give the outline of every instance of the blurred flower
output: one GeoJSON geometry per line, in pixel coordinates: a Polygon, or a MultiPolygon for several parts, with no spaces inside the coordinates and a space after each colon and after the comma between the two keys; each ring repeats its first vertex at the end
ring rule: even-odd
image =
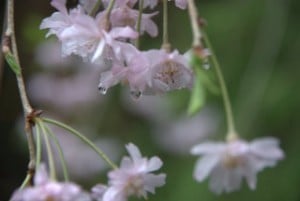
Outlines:
{"type": "Polygon", "coordinates": [[[199,114],[191,117],[189,116],[180,117],[177,121],[176,119],[169,117],[167,122],[166,120],[162,123],[157,126],[155,130],[155,140],[157,144],[161,146],[161,148],[169,152],[177,155],[178,154],[186,155],[189,154],[190,147],[194,146],[197,142],[202,141],[213,135],[218,127],[218,121],[217,114],[210,108],[203,108],[199,114]]]}
{"type": "Polygon", "coordinates": [[[279,147],[279,142],[276,138],[269,137],[255,140],[249,143],[243,140],[238,139],[227,142],[206,142],[195,146],[191,149],[191,153],[195,155],[202,155],[202,157],[197,161],[194,173],[194,178],[201,183],[209,175],[211,175],[210,184],[210,189],[214,192],[218,194],[222,193],[223,191],[227,192],[231,192],[239,189],[243,178],[245,178],[251,190],[256,189],[256,174],[266,167],[271,167],[275,166],[278,160],[282,160],[284,157],[284,153],[279,147]]]}
{"type": "Polygon", "coordinates": [[[142,96],[137,100],[132,98],[128,96],[128,90],[124,90],[124,92],[122,98],[122,102],[124,109],[135,115],[137,115],[145,119],[149,122],[153,124],[153,126],[159,126],[164,125],[170,121],[171,121],[172,117],[172,109],[169,103],[168,97],[166,96],[142,96]]]}
{"type": "Polygon", "coordinates": [[[35,53],[35,60],[39,66],[40,66],[47,69],[45,70],[58,70],[61,68],[65,69],[71,66],[73,67],[78,61],[77,59],[75,63],[75,58],[73,57],[62,57],[61,54],[61,44],[56,41],[50,40],[42,43],[36,48],[35,53]]]}
{"type": "Polygon", "coordinates": [[[150,172],[158,170],[162,165],[162,161],[157,157],[152,157],[148,160],[147,158],[143,158],[138,148],[133,144],[131,143],[126,146],[126,148],[130,156],[131,157],[123,157],[121,163],[120,168],[112,171],[108,174],[109,179],[108,186],[107,190],[103,193],[103,201],[125,201],[129,196],[134,195],[138,197],[142,197],[147,198],[147,192],[155,193],[155,188],[161,186],[165,184],[165,179],[166,175],[162,174],[156,175],[150,172]]]}
{"type": "MultiPolygon", "coordinates": [[[[51,127],[51,129],[58,139],[62,147],[63,152],[68,166],[68,171],[71,177],[82,180],[86,180],[90,179],[109,168],[108,164],[100,158],[98,154],[88,146],[82,142],[82,141],[63,130],[55,127],[51,127]]],[[[117,140],[113,138],[93,137],[93,143],[98,147],[113,161],[117,161],[121,154],[120,144],[117,140]]],[[[56,167],[58,174],[62,175],[63,171],[60,164],[59,154],[55,152],[54,156],[56,167]]],[[[85,134],[87,133],[91,135],[94,132],[84,132],[85,134]]],[[[86,130],[84,129],[78,129],[81,130],[86,130]]]]}
{"type": "Polygon", "coordinates": [[[182,9],[186,9],[187,7],[187,0],[175,0],[175,4],[178,8],[182,9]]]}
{"type": "Polygon", "coordinates": [[[45,165],[41,164],[36,173],[34,179],[34,187],[28,187],[15,191],[10,201],[47,201],[51,200],[64,201],[90,201],[91,199],[87,193],[83,192],[81,188],[77,185],[73,183],[69,182],[58,182],[50,180],[46,171],[45,165]]]}
{"type": "Polygon", "coordinates": [[[90,69],[86,71],[82,71],[70,77],[61,77],[54,75],[44,73],[35,75],[31,78],[28,84],[28,92],[31,98],[35,101],[44,104],[49,105],[57,109],[65,111],[71,111],[75,108],[79,109],[81,104],[82,106],[101,101],[101,100],[96,87],[99,74],[94,72],[96,71],[90,69]]]}

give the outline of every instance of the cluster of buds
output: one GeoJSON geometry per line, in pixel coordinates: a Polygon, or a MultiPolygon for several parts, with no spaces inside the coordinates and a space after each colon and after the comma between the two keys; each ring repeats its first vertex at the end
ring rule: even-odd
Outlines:
{"type": "MultiPolygon", "coordinates": [[[[49,29],[47,36],[52,34],[56,35],[62,45],[62,55],[65,56],[73,54],[80,56],[83,60],[97,64],[104,70],[101,74],[100,78],[99,89],[101,93],[105,94],[109,88],[121,82],[128,84],[132,95],[137,98],[143,94],[159,94],[173,90],[184,88],[191,88],[193,83],[193,74],[189,66],[189,62],[187,58],[176,50],[172,51],[168,48],[156,49],[152,49],[145,51],[140,51],[136,42],[145,32],[152,37],[158,36],[158,27],[151,18],[159,13],[157,11],[149,14],[143,13],[143,8],[153,9],[158,5],[158,0],[144,0],[140,10],[133,9],[139,1],[135,0],[130,0],[102,1],[102,5],[103,9],[96,13],[93,11],[98,9],[96,1],[81,1],[79,5],[75,8],[68,10],[65,5],[65,0],[52,0],[51,5],[58,10],[49,17],[44,19],[40,27],[42,29],[49,29]]],[[[186,0],[176,0],[175,5],[184,10],[187,6],[186,0]]]]}

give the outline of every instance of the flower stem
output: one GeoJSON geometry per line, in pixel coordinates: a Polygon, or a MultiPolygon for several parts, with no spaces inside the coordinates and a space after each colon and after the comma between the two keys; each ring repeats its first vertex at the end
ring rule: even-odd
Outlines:
{"type": "Polygon", "coordinates": [[[25,178],[20,187],[20,189],[24,189],[28,184],[29,182],[30,184],[31,176],[30,174],[27,174],[25,178]]]}
{"type": "Polygon", "coordinates": [[[35,171],[35,144],[32,131],[33,124],[31,116],[34,110],[31,106],[27,97],[23,76],[21,70],[17,46],[15,34],[14,19],[14,0],[7,0],[6,17],[6,27],[2,41],[2,50],[5,56],[8,52],[12,52],[13,59],[16,65],[20,67],[20,71],[16,75],[17,83],[21,101],[24,112],[25,120],[25,131],[27,138],[29,153],[29,160],[27,178],[29,177],[29,181],[31,180],[35,171]]]}
{"type": "Polygon", "coordinates": [[[47,123],[52,124],[59,127],[64,129],[68,131],[72,134],[76,136],[82,140],[85,143],[93,149],[98,155],[114,169],[117,169],[117,165],[114,164],[103,151],[96,146],[96,145],[83,135],[71,127],[67,125],[52,119],[46,118],[42,118],[43,121],[47,123]]]}
{"type": "Polygon", "coordinates": [[[56,180],[56,176],[55,165],[53,157],[53,153],[52,148],[50,143],[49,138],[47,131],[45,127],[41,121],[37,121],[38,126],[41,128],[43,135],[47,151],[48,160],[50,172],[50,175],[51,179],[56,180]]]}
{"type": "Polygon", "coordinates": [[[202,43],[201,40],[203,39],[205,43],[205,44],[209,49],[211,53],[211,60],[215,68],[216,74],[221,90],[224,106],[226,116],[227,126],[228,131],[227,132],[227,137],[226,135],[227,140],[230,140],[238,138],[238,136],[236,132],[232,109],[227,89],[223,76],[219,63],[216,56],[213,51],[212,47],[207,35],[201,29],[200,25],[198,22],[198,14],[196,6],[194,0],[188,0],[188,9],[189,11],[192,28],[193,34],[193,48],[202,47],[202,43]]]}
{"type": "Polygon", "coordinates": [[[163,39],[162,48],[166,50],[167,51],[171,51],[171,47],[169,42],[168,33],[168,0],[163,0],[163,39]]]}
{"type": "Polygon", "coordinates": [[[201,44],[201,40],[202,36],[200,27],[198,23],[198,15],[197,8],[196,8],[194,0],[188,0],[188,9],[191,23],[193,35],[193,46],[195,47],[199,47],[203,44],[201,44]]]}
{"type": "MultiPolygon", "coordinates": [[[[44,125],[46,131],[49,136],[50,134],[50,136],[54,141],[54,142],[56,145],[59,156],[60,159],[63,172],[63,174],[65,181],[69,181],[69,176],[67,168],[66,159],[65,161],[65,156],[64,156],[62,148],[56,136],[50,129],[48,126],[49,125],[44,125]]],[[[41,124],[43,124],[42,121],[41,124]]]]}
{"type": "Polygon", "coordinates": [[[139,11],[137,25],[137,31],[139,35],[139,36],[135,41],[135,45],[138,49],[139,45],[139,41],[141,33],[141,23],[143,11],[144,0],[140,0],[139,3],[139,11]]]}
{"type": "Polygon", "coordinates": [[[41,158],[42,150],[41,135],[41,131],[40,126],[36,126],[36,133],[35,131],[36,135],[36,163],[35,167],[38,168],[40,166],[41,158]]]}
{"type": "Polygon", "coordinates": [[[102,3],[102,0],[98,0],[95,4],[93,8],[89,14],[91,16],[97,15],[96,14],[96,13],[102,3]]]}
{"type": "Polygon", "coordinates": [[[115,3],[115,0],[110,0],[108,7],[106,8],[105,21],[106,19],[105,23],[106,25],[105,29],[108,30],[110,29],[110,18],[111,12],[115,3]]]}
{"type": "Polygon", "coordinates": [[[211,60],[215,69],[218,81],[219,81],[220,86],[223,99],[224,106],[226,115],[227,124],[227,128],[228,130],[226,138],[229,140],[237,138],[237,134],[235,129],[235,125],[233,115],[232,109],[228,93],[227,89],[223,76],[219,63],[216,56],[213,51],[212,46],[206,34],[202,32],[203,34],[203,39],[207,47],[208,47],[211,52],[211,60]]]}

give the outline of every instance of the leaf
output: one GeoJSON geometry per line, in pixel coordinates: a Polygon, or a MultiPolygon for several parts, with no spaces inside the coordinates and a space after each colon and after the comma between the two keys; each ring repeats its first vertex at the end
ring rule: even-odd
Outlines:
{"type": "Polygon", "coordinates": [[[17,63],[15,58],[10,51],[9,51],[5,53],[5,57],[6,61],[9,65],[10,67],[16,75],[20,75],[21,73],[21,69],[19,65],[17,63]]]}
{"type": "Polygon", "coordinates": [[[202,84],[201,79],[201,73],[199,68],[195,68],[195,74],[196,74],[194,83],[194,87],[193,87],[189,103],[187,111],[188,115],[193,115],[199,111],[204,106],[205,102],[205,91],[202,84]]]}

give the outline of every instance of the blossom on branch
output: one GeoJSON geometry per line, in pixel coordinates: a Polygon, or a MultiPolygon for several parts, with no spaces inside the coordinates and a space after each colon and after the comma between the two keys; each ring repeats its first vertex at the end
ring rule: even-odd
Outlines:
{"type": "Polygon", "coordinates": [[[130,156],[131,157],[123,157],[121,164],[119,169],[113,170],[108,173],[109,180],[107,188],[102,185],[98,185],[93,188],[94,196],[98,194],[100,197],[96,198],[99,200],[108,201],[126,201],[128,197],[134,195],[134,196],[147,198],[147,192],[155,193],[155,188],[163,186],[165,182],[166,175],[162,173],[157,175],[150,172],[158,170],[163,164],[161,160],[157,157],[151,157],[150,159],[142,157],[138,147],[131,143],[126,146],[126,148],[130,156]]]}
{"type": "Polygon", "coordinates": [[[48,178],[48,175],[44,163],[39,168],[35,175],[34,180],[34,187],[28,187],[15,191],[10,201],[47,201],[51,200],[64,201],[91,201],[90,197],[87,193],[83,192],[79,186],[73,183],[67,182],[63,183],[54,181],[48,178]]]}
{"type": "Polygon", "coordinates": [[[276,138],[268,137],[265,138],[254,140],[250,143],[239,139],[230,141],[226,143],[222,142],[206,142],[195,146],[191,149],[191,153],[195,155],[201,155],[202,157],[197,161],[194,173],[194,177],[197,181],[202,182],[210,175],[210,189],[217,194],[224,192],[231,192],[239,189],[243,178],[245,179],[250,189],[254,190],[256,187],[256,174],[266,167],[272,167],[276,165],[277,161],[284,159],[284,153],[279,147],[279,142],[276,138]]]}

